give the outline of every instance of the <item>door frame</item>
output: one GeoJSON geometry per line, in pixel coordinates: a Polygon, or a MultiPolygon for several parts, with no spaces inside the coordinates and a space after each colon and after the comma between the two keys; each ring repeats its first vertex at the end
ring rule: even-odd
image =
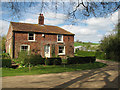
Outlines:
{"type": "Polygon", "coordinates": [[[50,46],[49,44],[48,44],[44,46],[44,56],[49,58],[50,58],[50,46]],[[47,56],[46,56],[45,51],[46,46],[49,46],[49,55],[47,56]]]}

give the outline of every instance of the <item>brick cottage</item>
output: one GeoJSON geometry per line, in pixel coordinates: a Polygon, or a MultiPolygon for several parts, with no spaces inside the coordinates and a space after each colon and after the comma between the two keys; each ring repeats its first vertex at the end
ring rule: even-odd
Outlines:
{"type": "Polygon", "coordinates": [[[23,50],[26,51],[36,54],[40,54],[42,57],[46,57],[59,56],[63,58],[66,58],[67,56],[72,57],[74,56],[74,34],[67,31],[57,26],[45,25],[44,22],[44,17],[41,13],[38,19],[38,24],[23,23],[15,22],[10,22],[9,29],[6,38],[6,53],[10,53],[8,54],[12,57],[10,58],[17,58],[19,54],[19,52],[23,50]]]}

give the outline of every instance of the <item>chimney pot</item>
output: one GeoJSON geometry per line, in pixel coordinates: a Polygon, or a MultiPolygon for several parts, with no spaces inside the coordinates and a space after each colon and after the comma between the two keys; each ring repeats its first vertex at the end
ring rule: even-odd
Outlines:
{"type": "Polygon", "coordinates": [[[40,13],[40,15],[38,19],[38,24],[43,25],[44,25],[44,18],[43,14],[40,13]]]}

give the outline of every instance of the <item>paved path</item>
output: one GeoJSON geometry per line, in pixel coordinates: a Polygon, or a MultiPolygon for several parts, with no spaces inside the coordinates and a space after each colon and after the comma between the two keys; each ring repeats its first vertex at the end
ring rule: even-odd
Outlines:
{"type": "Polygon", "coordinates": [[[96,60],[100,62],[106,63],[109,65],[103,68],[90,70],[77,71],[71,72],[67,72],[54,74],[50,74],[34,75],[18,76],[3,77],[2,80],[2,87],[5,88],[118,88],[119,85],[120,87],[120,83],[118,79],[120,76],[118,74],[118,69],[119,64],[117,62],[113,62],[101,60],[96,60]]]}

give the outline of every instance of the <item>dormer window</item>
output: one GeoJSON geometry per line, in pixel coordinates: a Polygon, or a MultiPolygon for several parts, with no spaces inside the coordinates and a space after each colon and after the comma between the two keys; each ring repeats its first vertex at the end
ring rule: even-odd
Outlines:
{"type": "Polygon", "coordinates": [[[35,33],[28,33],[28,41],[35,41],[35,33]]]}
{"type": "Polygon", "coordinates": [[[63,42],[63,35],[57,35],[57,41],[59,42],[63,42]]]}

